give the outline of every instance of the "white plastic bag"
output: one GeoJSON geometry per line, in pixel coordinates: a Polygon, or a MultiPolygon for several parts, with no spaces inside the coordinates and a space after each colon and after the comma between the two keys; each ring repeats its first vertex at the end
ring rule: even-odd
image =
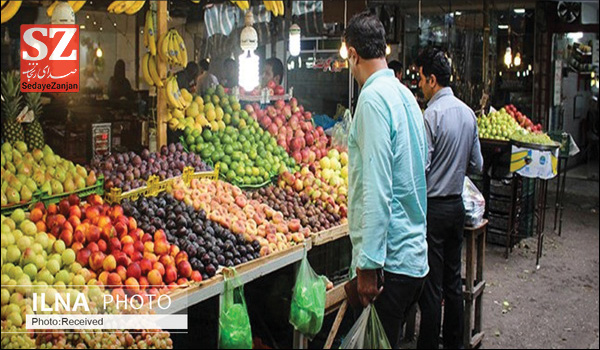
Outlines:
{"type": "Polygon", "coordinates": [[[462,196],[466,214],[465,221],[465,226],[475,227],[481,224],[485,211],[485,201],[484,197],[481,193],[469,178],[465,177],[463,193],[462,196]]]}
{"type": "Polygon", "coordinates": [[[391,347],[380,320],[374,307],[371,304],[365,308],[358,319],[350,330],[340,346],[340,349],[391,349],[391,347]]]}
{"type": "Polygon", "coordinates": [[[332,128],[332,134],[331,132],[332,140],[331,142],[333,147],[341,147],[346,150],[348,146],[348,136],[350,127],[351,119],[351,114],[349,109],[347,108],[341,121],[335,124],[332,128]]]}

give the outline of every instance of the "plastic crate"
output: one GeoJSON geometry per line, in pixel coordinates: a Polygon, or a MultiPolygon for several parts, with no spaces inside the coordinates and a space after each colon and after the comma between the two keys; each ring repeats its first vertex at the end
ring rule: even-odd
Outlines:
{"type": "Polygon", "coordinates": [[[8,215],[12,214],[13,211],[17,209],[22,209],[26,211],[28,211],[35,204],[40,201],[41,196],[42,198],[43,192],[39,190],[36,190],[32,195],[32,200],[28,202],[22,202],[20,203],[7,206],[3,206],[0,211],[2,215],[8,216],[8,215]]]}
{"type": "Polygon", "coordinates": [[[511,203],[510,198],[495,196],[496,195],[491,195],[489,201],[489,203],[488,207],[490,212],[494,213],[507,215],[510,213],[511,207],[511,203]]]}
{"type": "Polygon", "coordinates": [[[216,165],[213,171],[195,173],[193,167],[186,167],[181,176],[159,181],[159,177],[154,175],[150,176],[145,186],[123,193],[120,188],[113,187],[110,191],[106,193],[105,198],[108,203],[113,204],[121,203],[125,198],[133,201],[137,200],[140,196],[147,197],[153,197],[169,189],[173,184],[175,180],[181,178],[187,186],[193,179],[206,178],[217,180],[219,175],[219,164],[216,165]]]}
{"type": "Polygon", "coordinates": [[[534,221],[535,215],[532,213],[530,213],[526,215],[522,215],[518,230],[518,235],[522,237],[529,237],[533,236],[534,232],[534,226],[535,228],[534,221]]]}
{"type": "Polygon", "coordinates": [[[512,183],[511,185],[512,180],[510,179],[496,180],[492,179],[490,183],[490,194],[493,195],[497,196],[510,198],[512,195],[512,183]]]}
{"type": "MultiPolygon", "coordinates": [[[[491,228],[488,228],[486,235],[486,239],[487,243],[493,244],[495,245],[506,246],[507,240],[507,235],[506,231],[503,231],[491,228]]],[[[524,238],[522,235],[518,234],[513,239],[512,245],[514,245],[524,238]]]]}
{"type": "Polygon", "coordinates": [[[104,194],[104,176],[100,175],[95,184],[91,186],[78,190],[72,192],[64,193],[59,194],[50,196],[42,194],[40,201],[46,206],[52,204],[59,203],[63,199],[68,197],[72,194],[77,194],[80,198],[84,198],[92,194],[97,194],[101,196],[104,194]]]}
{"type": "MultiPolygon", "coordinates": [[[[506,231],[510,229],[509,224],[509,215],[503,215],[490,213],[488,216],[489,223],[489,227],[494,228],[500,230],[506,231]]],[[[515,219],[517,221],[513,221],[513,224],[519,220],[520,220],[519,214],[515,219]]]]}

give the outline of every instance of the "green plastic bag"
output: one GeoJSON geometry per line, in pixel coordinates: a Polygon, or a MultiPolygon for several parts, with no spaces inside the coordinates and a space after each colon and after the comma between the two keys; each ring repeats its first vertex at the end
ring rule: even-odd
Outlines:
{"type": "Polygon", "coordinates": [[[299,269],[293,293],[289,320],[296,330],[303,334],[311,340],[321,329],[324,317],[326,294],[326,283],[325,278],[316,274],[309,264],[305,251],[304,256],[299,269]]]}
{"type": "Polygon", "coordinates": [[[236,269],[232,269],[232,276],[228,278],[224,273],[225,279],[224,293],[220,296],[219,341],[219,349],[252,349],[252,337],[251,326],[244,296],[243,286],[237,277],[236,269]]]}
{"type": "Polygon", "coordinates": [[[342,343],[340,349],[392,349],[385,333],[385,331],[377,314],[375,307],[370,304],[362,313],[345,338],[342,343]]]}

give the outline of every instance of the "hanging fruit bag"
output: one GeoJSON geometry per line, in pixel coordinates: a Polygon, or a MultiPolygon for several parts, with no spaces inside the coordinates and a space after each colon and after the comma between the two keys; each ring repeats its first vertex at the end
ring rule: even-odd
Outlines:
{"type": "Polygon", "coordinates": [[[219,338],[219,349],[252,349],[252,337],[251,326],[244,296],[243,286],[237,275],[235,269],[231,269],[229,273],[224,273],[225,281],[225,289],[220,298],[219,338]]]}

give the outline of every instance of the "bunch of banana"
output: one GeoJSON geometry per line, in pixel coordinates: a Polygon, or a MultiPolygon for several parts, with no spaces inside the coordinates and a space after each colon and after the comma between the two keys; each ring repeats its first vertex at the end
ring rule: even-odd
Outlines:
{"type": "MultiPolygon", "coordinates": [[[[72,8],[74,13],[77,13],[83,6],[87,1],[85,0],[81,0],[77,1],[68,1],[68,3],[71,7],[72,8]]],[[[52,17],[52,15],[56,7],[61,1],[53,1],[51,5],[48,7],[46,12],[48,17],[52,17]]]]}
{"type": "Polygon", "coordinates": [[[283,1],[264,1],[265,8],[269,11],[273,13],[274,16],[283,16],[285,11],[285,9],[283,1]]]}
{"type": "Polygon", "coordinates": [[[150,86],[155,86],[161,89],[164,85],[163,82],[160,78],[157,70],[156,57],[151,55],[150,53],[147,53],[143,56],[141,65],[144,81],[150,86]]]}
{"type": "Polygon", "coordinates": [[[165,80],[165,91],[167,99],[167,103],[170,108],[178,110],[183,111],[187,108],[191,101],[191,99],[184,98],[179,88],[176,77],[172,75],[165,80]]]}
{"type": "Polygon", "coordinates": [[[109,5],[107,9],[109,13],[121,14],[125,13],[129,15],[132,15],[138,12],[145,4],[145,0],[136,1],[132,1],[116,0],[109,5]]]}
{"type": "Polygon", "coordinates": [[[160,38],[158,44],[158,53],[161,58],[167,62],[172,66],[177,65],[184,67],[186,66],[188,61],[187,52],[183,39],[180,35],[175,29],[171,29],[160,38]]]}
{"type": "Polygon", "coordinates": [[[154,29],[154,22],[152,13],[149,9],[146,13],[144,33],[144,46],[151,52],[152,56],[156,56],[157,51],[156,40],[156,33],[154,29]]]}
{"type": "Polygon", "coordinates": [[[22,1],[2,1],[1,6],[2,6],[1,13],[1,24],[5,23],[11,19],[18,11],[22,3],[22,1]]]}
{"type": "Polygon", "coordinates": [[[249,9],[250,5],[249,1],[245,0],[239,1],[241,0],[231,0],[231,2],[238,6],[241,10],[245,10],[249,9]]]}

